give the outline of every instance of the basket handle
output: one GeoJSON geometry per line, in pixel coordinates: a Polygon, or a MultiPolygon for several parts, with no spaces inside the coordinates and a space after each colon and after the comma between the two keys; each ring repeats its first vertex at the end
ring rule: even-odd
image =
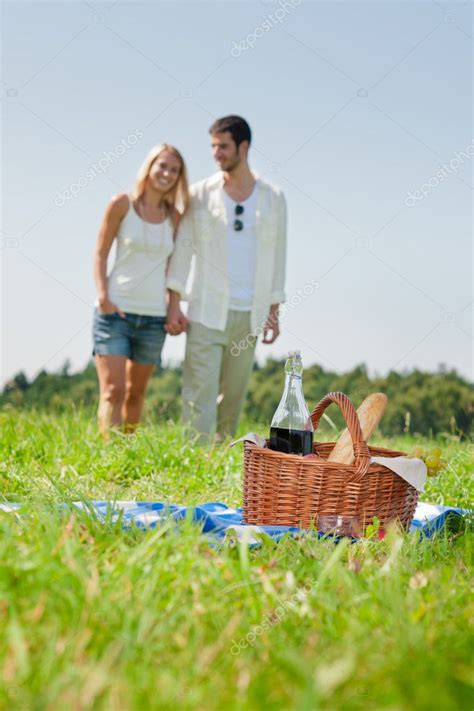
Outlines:
{"type": "Polygon", "coordinates": [[[347,425],[352,440],[355,459],[355,464],[356,474],[361,476],[365,475],[369,467],[370,461],[370,456],[367,444],[363,437],[362,430],[357,413],[352,403],[344,393],[340,392],[331,392],[326,395],[316,406],[311,415],[311,418],[315,432],[317,429],[322,415],[329,405],[333,403],[337,404],[341,410],[347,425]]]}

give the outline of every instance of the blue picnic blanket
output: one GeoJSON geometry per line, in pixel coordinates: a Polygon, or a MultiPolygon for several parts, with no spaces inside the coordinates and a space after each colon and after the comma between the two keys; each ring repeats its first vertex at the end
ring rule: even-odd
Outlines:
{"type": "MultiPolygon", "coordinates": [[[[258,545],[265,535],[275,541],[280,540],[286,533],[296,537],[315,533],[285,526],[258,526],[242,524],[242,508],[231,508],[220,502],[208,502],[193,507],[157,502],[129,501],[85,501],[72,503],[72,506],[102,520],[108,520],[112,522],[121,522],[124,527],[134,526],[144,529],[152,529],[166,522],[190,519],[201,527],[203,533],[208,534],[217,539],[245,540],[249,545],[258,545]]],[[[410,531],[419,531],[430,538],[435,532],[441,530],[450,516],[460,517],[469,513],[466,509],[433,505],[425,503],[418,503],[410,531]]],[[[19,504],[0,504],[0,510],[14,512],[20,509],[27,510],[27,506],[19,504]]]]}

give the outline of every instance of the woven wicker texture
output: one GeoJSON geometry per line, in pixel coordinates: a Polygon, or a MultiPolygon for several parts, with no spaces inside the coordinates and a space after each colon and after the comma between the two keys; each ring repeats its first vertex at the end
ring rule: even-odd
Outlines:
{"type": "Polygon", "coordinates": [[[354,522],[350,532],[363,532],[376,515],[382,527],[397,519],[406,531],[412,520],[418,499],[418,491],[396,474],[382,465],[369,464],[371,456],[397,457],[404,456],[404,452],[368,446],[364,440],[356,411],[349,399],[342,393],[333,392],[323,398],[310,415],[316,432],[322,414],[331,403],[336,403],[341,409],[354,445],[355,462],[351,466],[326,461],[335,443],[315,443],[313,451],[319,459],[308,459],[300,456],[284,454],[246,442],[244,458],[243,519],[245,523],[259,525],[281,525],[307,528],[313,526],[322,530],[321,523],[337,517],[354,522]]]}

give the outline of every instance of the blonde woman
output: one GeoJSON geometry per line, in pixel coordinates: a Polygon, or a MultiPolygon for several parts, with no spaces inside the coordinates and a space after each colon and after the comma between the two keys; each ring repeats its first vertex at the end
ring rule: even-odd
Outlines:
{"type": "Polygon", "coordinates": [[[99,429],[105,436],[111,426],[123,425],[130,431],[139,421],[142,413],[145,391],[155,366],[159,365],[165,338],[166,297],[165,278],[169,258],[174,248],[174,241],[181,215],[187,210],[189,203],[188,185],[185,164],[179,151],[171,145],[163,144],[153,148],[142,165],[131,195],[121,194],[112,198],[106,210],[98,235],[94,264],[94,272],[97,295],[93,326],[93,348],[100,389],[100,401],[98,413],[99,429]],[[107,277],[107,261],[113,241],[117,239],[115,265],[107,277]]]}

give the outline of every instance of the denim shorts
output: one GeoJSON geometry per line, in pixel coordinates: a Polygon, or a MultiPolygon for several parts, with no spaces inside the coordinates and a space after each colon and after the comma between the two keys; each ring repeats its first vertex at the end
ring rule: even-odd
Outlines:
{"type": "Polygon", "coordinates": [[[114,355],[123,356],[138,363],[161,365],[161,354],[166,335],[165,326],[166,317],[141,315],[126,313],[123,319],[118,313],[104,314],[95,309],[93,323],[93,355],[114,355]]]}

